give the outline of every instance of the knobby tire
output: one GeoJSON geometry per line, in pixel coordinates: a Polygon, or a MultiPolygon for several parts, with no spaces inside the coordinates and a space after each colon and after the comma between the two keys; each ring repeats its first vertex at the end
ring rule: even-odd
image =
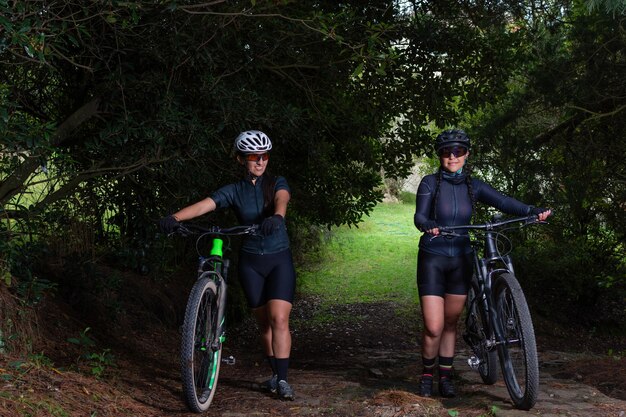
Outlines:
{"type": "Polygon", "coordinates": [[[215,348],[211,348],[211,342],[214,338],[217,327],[218,313],[216,284],[209,275],[198,280],[191,291],[186,309],[182,333],[181,356],[181,362],[183,389],[184,398],[190,410],[197,413],[205,412],[212,402],[216,389],[218,380],[222,354],[221,343],[215,348]]]}
{"type": "Polygon", "coordinates": [[[480,362],[478,369],[479,374],[484,384],[493,385],[497,380],[497,350],[487,347],[487,342],[490,336],[488,321],[488,314],[485,310],[483,302],[474,298],[479,292],[477,287],[473,284],[470,288],[466,303],[466,311],[469,316],[466,322],[468,324],[464,338],[480,362]]]}
{"type": "Polygon", "coordinates": [[[519,283],[513,274],[506,272],[495,276],[493,292],[496,311],[506,342],[498,345],[501,367],[506,386],[515,407],[524,410],[530,410],[535,404],[537,399],[539,386],[539,374],[535,335],[531,317],[525,297],[519,283]]]}

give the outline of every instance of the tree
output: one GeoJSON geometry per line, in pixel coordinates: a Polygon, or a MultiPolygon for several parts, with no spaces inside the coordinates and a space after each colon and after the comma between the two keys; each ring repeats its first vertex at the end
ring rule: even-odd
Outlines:
{"type": "Polygon", "coordinates": [[[478,163],[484,173],[509,193],[531,203],[556,208],[556,216],[551,222],[559,231],[542,242],[530,241],[525,251],[533,262],[524,264],[522,272],[534,278],[533,297],[539,306],[561,306],[553,309],[565,315],[577,314],[582,321],[591,318],[620,323],[624,313],[623,308],[614,308],[616,300],[624,294],[626,271],[624,256],[626,189],[624,182],[625,168],[618,158],[609,156],[612,150],[626,145],[624,120],[626,88],[623,75],[626,62],[623,55],[626,40],[623,29],[623,18],[600,10],[590,11],[582,2],[555,2],[552,9],[542,18],[519,22],[520,31],[525,35],[523,57],[507,91],[468,122],[478,140],[478,163]],[[598,305],[611,306],[611,312],[589,315],[598,305]]]}
{"type": "Polygon", "coordinates": [[[407,174],[413,153],[421,151],[431,136],[426,124],[458,119],[460,111],[447,99],[465,90],[478,101],[490,99],[483,92],[502,87],[502,75],[478,70],[491,67],[493,44],[476,42],[472,36],[458,34],[494,25],[492,21],[467,21],[466,17],[454,18],[456,2],[428,9],[417,5],[410,16],[394,2],[359,3],[313,2],[307,4],[230,2],[146,4],[142,2],[80,3],[42,3],[31,1],[2,5],[5,18],[1,23],[8,36],[2,55],[3,114],[3,166],[0,199],[12,217],[24,218],[56,206],[92,219],[100,236],[106,234],[103,218],[115,223],[125,236],[141,235],[164,212],[203,196],[218,185],[235,178],[229,154],[232,138],[243,128],[263,128],[277,143],[273,167],[290,178],[294,189],[294,207],[303,219],[320,224],[354,224],[380,200],[380,169],[392,176],[407,174]],[[36,198],[27,187],[35,180],[48,186],[36,198]],[[29,192],[29,205],[21,204],[29,192]],[[34,171],[41,166],[45,176],[34,171]]]}

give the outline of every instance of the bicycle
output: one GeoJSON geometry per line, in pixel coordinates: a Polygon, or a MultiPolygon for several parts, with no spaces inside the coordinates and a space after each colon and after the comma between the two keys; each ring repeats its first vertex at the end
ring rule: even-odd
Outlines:
{"type": "Polygon", "coordinates": [[[183,394],[188,407],[193,412],[200,413],[208,410],[215,395],[221,363],[233,365],[235,361],[234,357],[222,358],[222,347],[225,340],[225,312],[227,293],[227,279],[230,260],[223,255],[229,247],[228,242],[225,247],[223,236],[248,235],[257,233],[258,225],[225,228],[215,227],[207,228],[190,224],[180,224],[175,233],[184,236],[197,236],[196,247],[199,257],[198,276],[188,298],[182,330],[181,353],[181,367],[183,394]],[[205,257],[200,249],[200,241],[207,237],[211,237],[211,247],[209,255],[205,257]]]}
{"type": "Polygon", "coordinates": [[[473,232],[472,242],[474,271],[466,303],[465,329],[463,337],[474,353],[468,360],[469,367],[478,371],[484,383],[490,385],[497,381],[498,358],[508,392],[516,408],[529,411],[537,401],[539,382],[539,370],[534,329],[529,309],[522,289],[515,275],[512,260],[510,256],[511,241],[502,233],[507,230],[524,227],[528,225],[545,223],[533,215],[505,220],[491,219],[494,221],[481,224],[439,227],[440,235],[445,236],[469,237],[469,233],[461,234],[454,231],[464,230],[473,232]],[[510,246],[505,254],[500,251],[497,244],[505,241],[510,246]],[[518,223],[515,227],[506,227],[518,223]],[[482,257],[478,256],[482,249],[482,257]]]}

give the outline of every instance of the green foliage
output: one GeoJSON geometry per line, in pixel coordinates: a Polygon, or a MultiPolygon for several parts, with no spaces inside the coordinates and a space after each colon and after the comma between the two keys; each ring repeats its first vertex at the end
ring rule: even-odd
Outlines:
{"type": "Polygon", "coordinates": [[[296,265],[300,265],[317,264],[323,255],[323,243],[330,232],[327,228],[308,223],[303,219],[297,213],[289,214],[288,221],[288,232],[290,237],[291,247],[296,265]]]}
{"type": "MultiPolygon", "coordinates": [[[[357,224],[382,199],[380,171],[389,177],[404,176],[413,163],[412,153],[423,153],[431,136],[426,124],[456,121],[463,104],[451,96],[467,94],[477,101],[491,98],[486,92],[501,90],[505,64],[497,62],[513,50],[505,41],[496,49],[497,32],[485,31],[493,22],[466,20],[457,5],[421,5],[410,13],[392,0],[367,6],[359,2],[261,2],[237,1],[200,5],[129,2],[50,3],[28,0],[18,4],[0,3],[0,24],[5,34],[0,49],[0,200],[8,217],[15,223],[28,239],[49,243],[52,250],[41,247],[39,267],[45,265],[44,255],[87,263],[99,258],[146,273],[164,270],[155,223],[163,215],[202,198],[220,186],[242,176],[230,154],[233,138],[241,129],[264,129],[275,143],[270,170],[287,177],[294,194],[289,212],[307,227],[357,224]],[[502,68],[502,74],[487,69],[502,68]]],[[[494,19],[504,21],[508,15],[502,9],[494,19]]]]}
{"type": "MultiPolygon", "coordinates": [[[[43,250],[43,246],[37,243],[26,243],[17,239],[8,239],[0,241],[0,277],[5,285],[10,289],[16,292],[22,302],[28,306],[33,306],[39,303],[47,294],[55,294],[58,286],[55,282],[43,277],[33,270],[33,264],[38,262],[43,250]]],[[[2,223],[0,223],[0,234],[11,235],[8,230],[3,230],[2,223]]]]}
{"type": "Polygon", "coordinates": [[[482,175],[497,188],[528,203],[554,209],[552,234],[539,236],[539,242],[525,242],[525,263],[521,266],[532,281],[531,291],[537,307],[541,312],[567,320],[576,317],[581,323],[601,325],[620,325],[624,318],[623,298],[626,294],[626,270],[624,266],[626,224],[623,207],[626,203],[626,167],[616,158],[607,158],[607,151],[626,146],[625,101],[626,86],[620,73],[626,63],[623,53],[626,43],[621,19],[599,10],[589,12],[577,2],[553,12],[555,18],[544,15],[535,20],[520,21],[520,31],[534,47],[525,50],[526,58],[519,63],[525,77],[511,77],[508,92],[468,119],[474,141],[472,160],[482,175]]]}
{"type": "Polygon", "coordinates": [[[96,347],[96,341],[86,334],[91,330],[89,327],[82,331],[78,337],[74,338],[68,338],[68,342],[80,346],[82,352],[80,362],[84,361],[89,368],[92,375],[99,378],[103,376],[107,369],[115,366],[114,355],[110,354],[110,349],[105,349],[98,353],[94,350],[96,347]]]}
{"type": "Polygon", "coordinates": [[[493,417],[497,416],[500,409],[498,406],[494,405],[492,405],[487,413],[482,414],[478,417],[493,417]]]}
{"type": "MultiPolygon", "coordinates": [[[[381,171],[386,178],[405,177],[417,156],[430,155],[433,131],[460,124],[474,138],[471,160],[480,176],[504,192],[531,204],[555,208],[563,235],[544,237],[558,246],[581,238],[595,263],[623,257],[626,234],[626,168],[619,158],[606,157],[626,145],[624,54],[623,6],[619,1],[483,2],[438,1],[434,2],[263,2],[233,1],[208,4],[125,2],[0,2],[0,202],[2,206],[1,247],[0,278],[35,302],[56,287],[42,271],[50,259],[77,260],[81,269],[97,258],[148,274],[167,270],[155,223],[162,216],[210,194],[215,189],[242,176],[230,154],[234,136],[243,129],[263,129],[274,141],[270,171],[287,177],[293,192],[289,215],[303,225],[293,237],[294,246],[305,249],[315,239],[320,227],[355,226],[381,201],[381,171]],[[16,253],[17,248],[28,248],[29,257],[16,253]],[[606,255],[612,245],[618,254],[606,255]]],[[[604,287],[619,288],[625,276],[603,269],[597,277],[604,287]]],[[[427,168],[436,168],[437,158],[429,158],[427,168]]]]}
{"type": "Polygon", "coordinates": [[[10,272],[4,267],[0,267],[0,281],[1,281],[8,287],[10,287],[12,282],[12,276],[10,272]]]}
{"type": "Polygon", "coordinates": [[[87,335],[87,334],[91,329],[92,328],[88,327],[87,328],[83,330],[77,338],[70,338],[69,337],[68,342],[78,345],[85,348],[89,348],[89,349],[95,346],[96,344],[94,340],[87,335]]]}
{"type": "Polygon", "coordinates": [[[603,245],[599,240],[571,237],[568,242],[543,240],[539,245],[536,239],[528,239],[523,246],[518,246],[515,251],[516,270],[524,287],[529,302],[538,313],[564,323],[573,321],[589,327],[604,328],[623,328],[623,319],[626,314],[626,308],[623,302],[626,291],[626,284],[624,280],[626,273],[622,257],[607,240],[603,245]]]}
{"type": "Polygon", "coordinates": [[[91,353],[86,356],[87,362],[91,369],[91,374],[96,377],[99,378],[103,376],[107,369],[115,366],[114,357],[110,352],[110,349],[106,349],[99,353],[91,353]]]}
{"type": "Polygon", "coordinates": [[[403,190],[400,194],[400,202],[407,205],[414,205],[416,201],[416,197],[415,193],[408,192],[403,190]]]}
{"type": "Polygon", "coordinates": [[[49,358],[42,352],[43,353],[30,354],[28,360],[29,365],[31,365],[36,368],[50,368],[54,366],[52,360],[49,358]]]}
{"type": "Polygon", "coordinates": [[[31,274],[28,270],[28,275],[25,280],[20,280],[16,288],[18,296],[29,305],[34,305],[40,302],[46,294],[53,293],[57,289],[57,284],[47,279],[37,277],[31,274]]]}
{"type": "MultiPolygon", "coordinates": [[[[478,28],[493,24],[485,21],[466,22],[452,17],[464,12],[450,3],[445,7],[420,5],[411,15],[392,1],[374,7],[353,3],[322,2],[312,8],[306,4],[233,2],[192,8],[180,3],[173,7],[133,2],[80,5],[50,5],[43,11],[39,2],[28,1],[15,8],[3,6],[6,17],[1,23],[11,39],[0,58],[23,71],[4,72],[0,80],[18,90],[3,90],[4,145],[17,151],[1,155],[6,158],[8,185],[0,190],[0,200],[17,205],[11,198],[29,187],[28,176],[40,169],[47,186],[27,210],[68,210],[68,200],[81,205],[79,212],[92,225],[98,237],[110,238],[100,220],[110,221],[128,245],[146,246],[158,216],[204,196],[212,189],[238,176],[228,156],[234,134],[245,128],[263,128],[277,142],[275,171],[287,175],[295,190],[294,209],[311,222],[330,225],[355,224],[380,200],[380,193],[370,191],[378,186],[381,167],[389,177],[405,174],[412,163],[412,152],[422,150],[430,135],[423,127],[429,120],[448,119],[451,97],[463,91],[484,98],[478,91],[491,91],[503,77],[475,70],[498,67],[482,64],[478,51],[493,40],[478,28]],[[44,80],[49,81],[39,97],[29,93],[44,80]],[[24,106],[15,91],[22,91],[32,105],[24,106]],[[474,80],[463,87],[457,81],[469,77],[474,80]],[[22,155],[38,155],[24,165],[22,155]]],[[[505,9],[497,17],[505,20],[505,9]]],[[[503,48],[500,57],[510,50],[503,48]]]]}
{"type": "Polygon", "coordinates": [[[598,10],[603,10],[608,13],[617,15],[626,13],[626,3],[622,0],[586,0],[588,10],[591,12],[598,10]]]}

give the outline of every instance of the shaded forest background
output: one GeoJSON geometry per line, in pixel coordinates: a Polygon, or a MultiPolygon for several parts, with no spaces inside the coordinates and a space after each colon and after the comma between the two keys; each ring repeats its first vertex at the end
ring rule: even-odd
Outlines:
{"type": "MultiPolygon", "coordinates": [[[[626,11],[622,1],[311,1],[45,1],[0,1],[0,289],[0,350],[27,351],[30,345],[23,335],[27,313],[47,298],[61,297],[79,311],[94,313],[95,299],[109,318],[125,314],[114,301],[127,285],[122,274],[102,273],[104,268],[145,274],[150,285],[168,285],[182,264],[186,271],[195,252],[185,243],[158,234],[157,219],[240,177],[231,155],[232,140],[240,130],[261,129],[273,140],[271,171],[286,176],[293,191],[288,222],[295,253],[299,263],[321,243],[330,226],[355,225],[382,199],[385,181],[404,178],[418,158],[431,158],[433,137],[441,128],[462,126],[474,140],[472,162],[479,175],[507,194],[533,205],[555,209],[550,228],[525,232],[516,247],[517,266],[528,279],[526,290],[534,311],[561,323],[577,323],[590,331],[623,332],[626,304],[626,166],[622,153],[626,148],[626,11]]],[[[225,224],[235,222],[226,212],[205,220],[225,224]]],[[[236,312],[243,304],[231,303],[236,312]]]]}

